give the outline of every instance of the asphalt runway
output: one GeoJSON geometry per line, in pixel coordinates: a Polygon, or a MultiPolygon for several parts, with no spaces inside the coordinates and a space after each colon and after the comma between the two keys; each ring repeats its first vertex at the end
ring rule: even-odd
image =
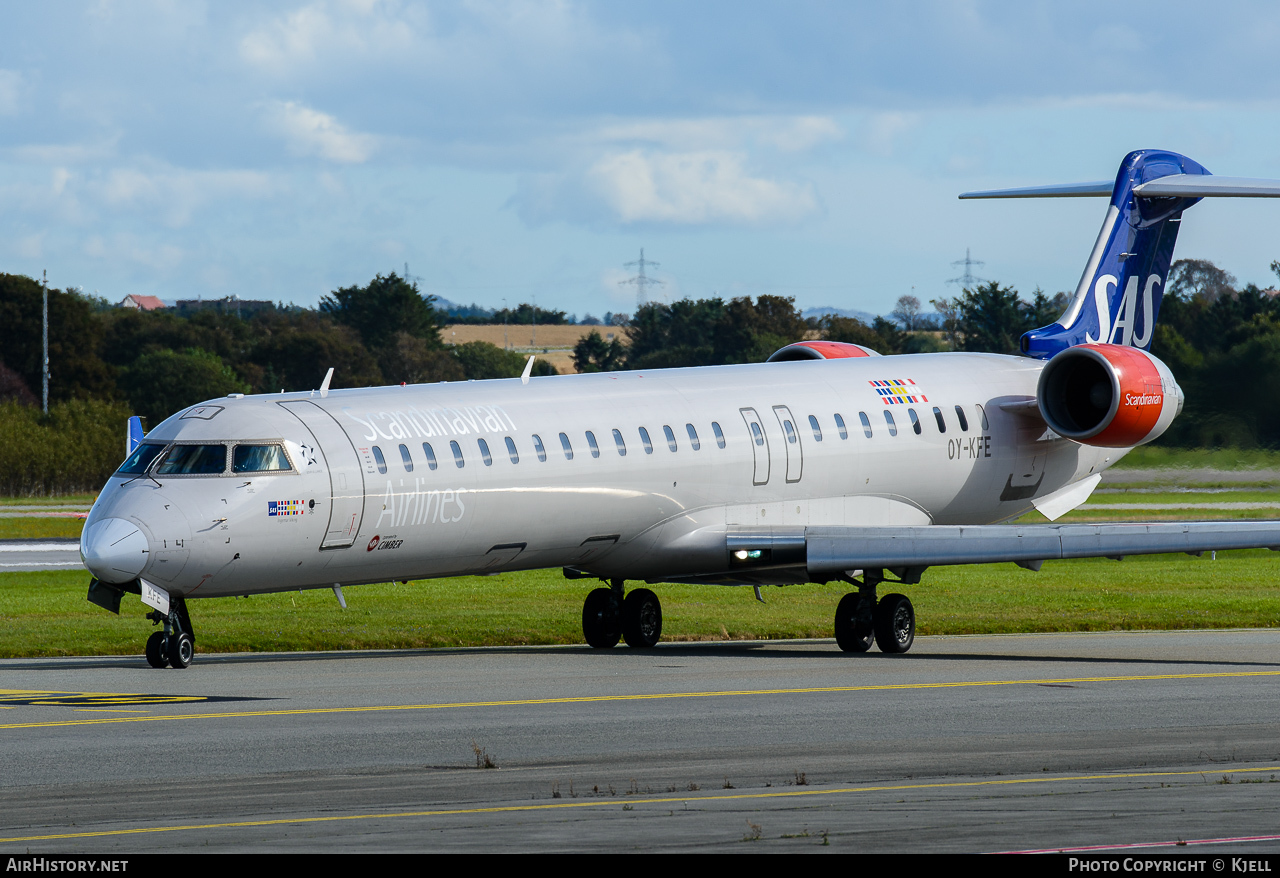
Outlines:
{"type": "Polygon", "coordinates": [[[844,655],[829,641],[663,645],[652,651],[566,647],[307,654],[201,655],[189,670],[151,670],[140,657],[0,660],[0,850],[44,852],[265,851],[808,851],[969,852],[1130,845],[1153,852],[1182,841],[1208,852],[1280,852],[1280,630],[919,638],[908,656],[844,655]]]}

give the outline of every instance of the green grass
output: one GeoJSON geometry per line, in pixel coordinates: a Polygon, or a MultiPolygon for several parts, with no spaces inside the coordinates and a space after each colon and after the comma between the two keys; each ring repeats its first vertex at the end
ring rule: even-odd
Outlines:
{"type": "Polygon", "coordinates": [[[47,506],[51,508],[66,506],[89,507],[96,499],[97,494],[69,494],[50,497],[46,496],[16,497],[0,497],[0,507],[9,506],[47,506]]]}
{"type": "Polygon", "coordinates": [[[1264,449],[1189,449],[1141,446],[1130,452],[1115,465],[1113,469],[1156,468],[1208,468],[1225,470],[1280,469],[1280,451],[1264,449]]]}
{"type": "Polygon", "coordinates": [[[0,539],[23,539],[58,538],[79,539],[84,523],[84,519],[67,517],[31,518],[0,518],[0,539]]]}
{"type": "MultiPolygon", "coordinates": [[[[1047,563],[1038,575],[1009,564],[932,569],[919,586],[881,586],[881,594],[900,589],[914,601],[920,634],[954,634],[1280,626],[1280,554],[1262,551],[1220,553],[1217,560],[1176,555],[1047,563]]],[[[556,570],[346,588],[349,610],[341,610],[329,590],[192,601],[190,606],[201,652],[437,647],[581,643],[581,602],[594,583],[564,580],[556,570]]],[[[139,654],[151,627],[136,596],[126,596],[119,618],[85,601],[87,573],[69,572],[0,574],[0,656],[139,654]]],[[[763,589],[766,604],[756,602],[749,588],[653,585],[663,602],[665,641],[830,637],[834,608],[846,586],[810,586],[763,589]]]]}

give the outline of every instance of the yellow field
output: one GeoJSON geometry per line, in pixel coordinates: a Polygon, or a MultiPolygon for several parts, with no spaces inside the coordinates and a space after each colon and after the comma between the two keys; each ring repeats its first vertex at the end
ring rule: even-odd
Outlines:
{"type": "Polygon", "coordinates": [[[441,332],[441,338],[447,344],[461,344],[473,341],[483,341],[523,353],[536,353],[542,359],[550,362],[563,374],[575,373],[571,352],[578,341],[596,329],[607,342],[614,336],[624,344],[630,343],[628,337],[619,327],[567,325],[507,325],[486,325],[456,324],[445,327],[441,332]]]}

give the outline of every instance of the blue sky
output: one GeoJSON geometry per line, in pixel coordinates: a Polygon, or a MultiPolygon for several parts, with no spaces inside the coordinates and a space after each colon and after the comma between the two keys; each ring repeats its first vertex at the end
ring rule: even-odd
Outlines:
{"type": "MultiPolygon", "coordinates": [[[[1030,290],[1073,290],[1105,210],[1102,199],[959,203],[961,190],[1109,178],[1127,150],[1146,147],[1177,149],[1222,175],[1280,177],[1280,82],[1273,54],[1280,41],[1280,7],[1262,3],[1193,3],[777,2],[373,2],[214,3],[96,1],[0,6],[0,271],[28,274],[116,299],[138,292],[168,299],[236,295],[314,305],[326,291],[408,266],[427,293],[492,306],[529,300],[580,314],[633,310],[636,289],[618,284],[643,246],[668,296],[791,294],[802,307],[827,305],[886,313],[899,295],[945,296],[967,247],[985,263],[975,273],[1030,290]]],[[[1269,262],[1280,257],[1280,203],[1219,199],[1188,211],[1176,255],[1212,259],[1245,282],[1273,285],[1269,262]]]]}

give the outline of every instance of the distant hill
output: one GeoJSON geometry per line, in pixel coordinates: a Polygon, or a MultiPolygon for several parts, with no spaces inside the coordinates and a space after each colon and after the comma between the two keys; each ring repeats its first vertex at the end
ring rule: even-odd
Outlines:
{"type": "Polygon", "coordinates": [[[848,318],[855,318],[869,325],[874,321],[877,315],[865,311],[849,309],[841,309],[828,306],[808,308],[802,312],[802,317],[806,319],[832,315],[848,318]]]}

